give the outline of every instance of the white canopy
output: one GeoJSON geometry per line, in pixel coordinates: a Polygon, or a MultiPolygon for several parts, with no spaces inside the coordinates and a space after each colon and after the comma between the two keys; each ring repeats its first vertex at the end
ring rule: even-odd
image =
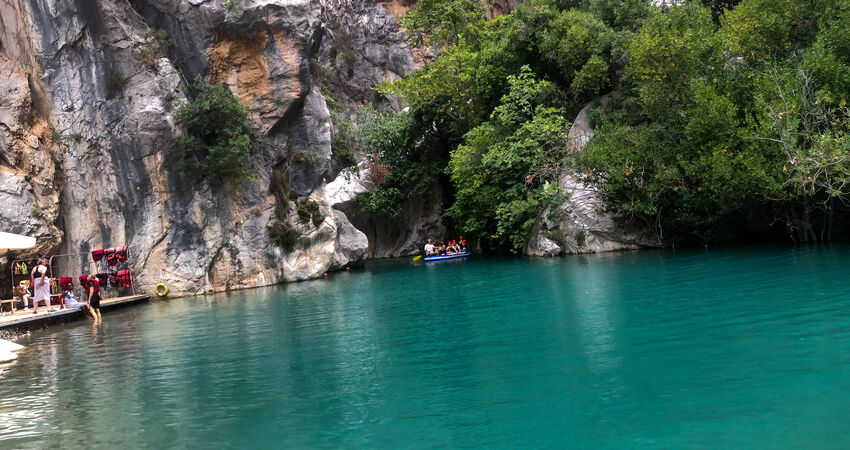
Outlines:
{"type": "Polygon", "coordinates": [[[4,232],[0,232],[0,253],[3,253],[9,250],[28,249],[34,247],[36,243],[36,238],[4,232]]]}

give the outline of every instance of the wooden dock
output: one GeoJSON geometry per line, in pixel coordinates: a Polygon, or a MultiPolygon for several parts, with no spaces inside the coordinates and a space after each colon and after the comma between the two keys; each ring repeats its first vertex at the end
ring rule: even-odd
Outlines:
{"type": "MultiPolygon", "coordinates": [[[[36,315],[32,313],[32,308],[28,311],[18,311],[13,316],[10,312],[5,312],[5,316],[0,317],[0,337],[31,330],[44,328],[57,324],[86,318],[83,313],[79,308],[69,309],[59,310],[51,313],[47,312],[40,312],[36,315]]],[[[101,312],[104,313],[107,311],[125,306],[149,301],[152,296],[148,294],[119,297],[101,300],[101,312]]],[[[47,311],[43,308],[38,309],[42,310],[47,311]]]]}

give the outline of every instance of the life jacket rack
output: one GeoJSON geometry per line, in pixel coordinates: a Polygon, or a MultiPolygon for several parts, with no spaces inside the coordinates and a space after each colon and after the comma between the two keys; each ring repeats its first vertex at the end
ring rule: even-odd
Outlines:
{"type": "MultiPolygon", "coordinates": [[[[109,270],[118,273],[123,272],[124,278],[129,281],[118,286],[112,285],[107,277],[107,283],[101,282],[101,289],[107,288],[114,294],[118,293],[117,289],[129,289],[132,296],[136,294],[134,275],[128,264],[133,257],[130,246],[122,246],[124,254],[117,263],[110,265],[105,257],[96,262],[91,251],[87,252],[59,254],[43,257],[48,259],[48,276],[51,280],[51,303],[58,304],[54,302],[54,298],[58,298],[63,292],[60,280],[75,279],[80,278],[70,274],[62,268],[67,263],[72,266],[71,260],[79,257],[79,266],[84,274],[103,273],[99,269],[103,268],[109,278],[109,270]],[[101,261],[105,267],[99,267],[101,261]]],[[[13,260],[10,268],[12,291],[22,281],[26,281],[27,287],[33,295],[32,288],[29,284],[32,269],[36,267],[40,258],[29,258],[13,260]]],[[[80,286],[83,294],[86,286],[80,286]]],[[[74,285],[73,280],[70,285],[74,285]]]]}

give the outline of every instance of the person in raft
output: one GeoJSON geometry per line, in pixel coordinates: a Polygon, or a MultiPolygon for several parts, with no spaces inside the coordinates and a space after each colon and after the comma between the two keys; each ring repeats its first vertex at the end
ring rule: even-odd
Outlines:
{"type": "Polygon", "coordinates": [[[33,304],[34,310],[33,314],[37,314],[39,303],[44,302],[48,312],[55,311],[50,308],[50,280],[47,274],[48,267],[47,269],[48,260],[44,258],[41,258],[38,265],[31,271],[31,284],[33,287],[33,304]]]}
{"type": "Polygon", "coordinates": [[[101,302],[100,289],[100,284],[96,274],[91,274],[88,278],[86,291],[87,291],[88,304],[90,309],[90,312],[96,324],[101,321],[100,302],[101,302]]]}
{"type": "Polygon", "coordinates": [[[426,256],[429,256],[434,254],[434,250],[435,250],[434,246],[432,242],[432,239],[428,239],[426,244],[424,247],[424,251],[426,256]]]}
{"type": "Polygon", "coordinates": [[[453,241],[450,241],[446,249],[446,254],[448,255],[452,255],[456,253],[454,243],[453,241]]]}

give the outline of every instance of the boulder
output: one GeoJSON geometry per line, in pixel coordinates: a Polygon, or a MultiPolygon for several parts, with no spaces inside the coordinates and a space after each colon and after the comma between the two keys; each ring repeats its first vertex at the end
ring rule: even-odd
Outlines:
{"type": "MultiPolygon", "coordinates": [[[[557,206],[547,208],[537,217],[530,236],[523,249],[524,254],[535,256],[555,256],[567,254],[590,253],[633,249],[660,246],[659,241],[653,236],[635,231],[619,221],[611,214],[606,211],[601,192],[597,186],[584,182],[578,174],[568,171],[559,178],[559,187],[565,200],[557,206]]],[[[571,152],[581,151],[595,135],[588,117],[589,109],[597,102],[591,102],[580,111],[572,125],[568,137],[571,152]]],[[[599,102],[604,105],[609,100],[605,95],[599,102]]]]}

